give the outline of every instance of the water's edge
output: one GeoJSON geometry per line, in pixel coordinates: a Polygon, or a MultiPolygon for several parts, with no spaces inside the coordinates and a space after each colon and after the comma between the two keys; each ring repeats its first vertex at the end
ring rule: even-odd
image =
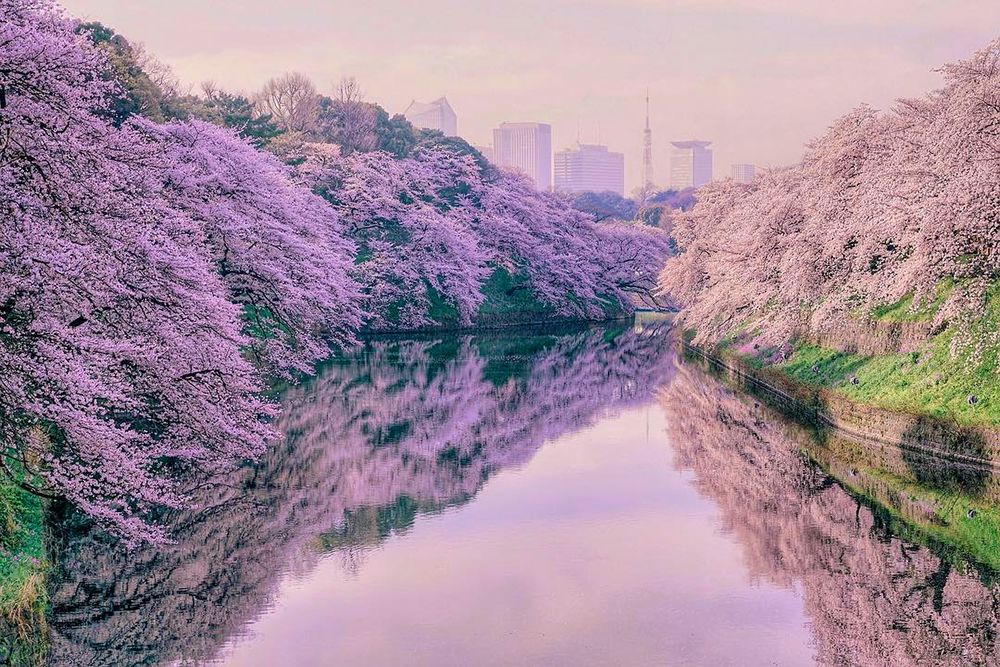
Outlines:
{"type": "Polygon", "coordinates": [[[678,339],[684,355],[699,358],[721,372],[741,388],[754,395],[761,394],[790,416],[815,422],[847,439],[876,446],[892,446],[916,451],[953,462],[974,465],[1000,471],[1000,429],[983,426],[963,426],[934,417],[896,412],[855,402],[831,391],[808,386],[776,371],[757,368],[732,355],[720,354],[678,339]]]}
{"type": "Polygon", "coordinates": [[[856,404],[842,398],[828,404],[815,388],[803,386],[776,373],[763,372],[739,360],[717,355],[677,339],[681,359],[712,375],[745,400],[758,400],[783,423],[787,433],[799,444],[802,454],[817,464],[847,492],[880,516],[893,533],[929,548],[946,561],[974,569],[983,582],[994,582],[1000,572],[1000,549],[995,538],[1000,532],[1000,464],[993,448],[982,446],[986,439],[998,435],[990,430],[962,427],[856,404]]]}

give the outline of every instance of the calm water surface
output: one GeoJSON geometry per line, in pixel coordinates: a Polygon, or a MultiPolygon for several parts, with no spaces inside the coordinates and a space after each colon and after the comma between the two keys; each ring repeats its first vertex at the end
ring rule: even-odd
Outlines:
{"type": "Polygon", "coordinates": [[[199,492],[200,510],[169,517],[178,539],[172,546],[126,554],[80,528],[69,538],[52,594],[53,664],[92,665],[825,665],[996,664],[997,596],[989,568],[961,567],[961,558],[898,537],[899,528],[842,488],[822,467],[802,454],[802,444],[779,417],[690,364],[677,360],[663,324],[374,342],[285,394],[281,425],[286,437],[260,464],[199,492]]]}

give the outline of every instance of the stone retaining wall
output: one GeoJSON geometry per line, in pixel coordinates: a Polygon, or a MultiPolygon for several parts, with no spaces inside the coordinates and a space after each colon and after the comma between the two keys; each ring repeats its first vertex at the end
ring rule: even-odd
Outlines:
{"type": "Polygon", "coordinates": [[[753,394],[758,395],[785,412],[812,421],[822,428],[833,428],[841,436],[860,442],[887,444],[946,458],[954,461],[1000,468],[1000,429],[963,426],[932,417],[893,412],[857,403],[829,390],[810,387],[794,380],[774,369],[756,368],[729,353],[716,354],[682,342],[684,353],[705,363],[734,383],[753,394]]]}
{"type": "Polygon", "coordinates": [[[843,352],[870,355],[881,355],[897,353],[909,353],[917,350],[941,329],[935,328],[931,322],[878,322],[849,319],[844,319],[834,324],[827,325],[812,333],[809,338],[813,343],[843,352]]]}

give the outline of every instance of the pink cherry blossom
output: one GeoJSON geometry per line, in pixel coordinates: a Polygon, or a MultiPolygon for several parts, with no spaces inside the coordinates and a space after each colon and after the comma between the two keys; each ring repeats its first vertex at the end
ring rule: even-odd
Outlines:
{"type": "MultiPolygon", "coordinates": [[[[700,189],[694,210],[675,215],[673,231],[680,253],[666,265],[661,278],[661,288],[684,304],[683,322],[697,329],[700,341],[716,341],[739,327],[763,343],[780,344],[847,317],[867,317],[877,305],[890,304],[912,295],[914,308],[926,304],[943,284],[956,285],[936,313],[936,325],[974,320],[986,312],[986,288],[1000,276],[1000,147],[996,129],[1000,124],[1000,43],[998,39],[968,60],[944,67],[945,86],[921,99],[901,100],[885,114],[863,106],[838,121],[825,135],[811,143],[800,165],[765,173],[748,185],[725,180],[700,189]]],[[[995,332],[990,340],[974,341],[980,347],[1000,344],[995,332]]]]}

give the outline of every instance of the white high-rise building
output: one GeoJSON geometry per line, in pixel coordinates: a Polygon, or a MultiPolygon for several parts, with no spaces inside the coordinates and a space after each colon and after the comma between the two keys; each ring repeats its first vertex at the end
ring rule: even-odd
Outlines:
{"type": "Polygon", "coordinates": [[[512,168],[520,171],[532,179],[539,190],[547,191],[551,190],[552,180],[552,163],[551,126],[547,124],[526,122],[512,123],[505,122],[493,130],[493,149],[495,163],[500,166],[512,168]]]}
{"type": "Polygon", "coordinates": [[[733,180],[740,183],[748,183],[752,182],[755,176],[755,165],[739,163],[731,165],[731,175],[733,180]]]}
{"type": "Polygon", "coordinates": [[[442,97],[429,103],[423,103],[413,100],[404,112],[405,118],[416,127],[441,131],[445,136],[457,136],[457,116],[445,97],[442,97]]]}
{"type": "Polygon", "coordinates": [[[609,151],[607,146],[577,143],[576,147],[557,152],[554,161],[554,182],[556,191],[571,193],[612,191],[624,197],[624,154],[609,151]]]}
{"type": "Polygon", "coordinates": [[[710,182],[713,176],[713,157],[712,150],[708,147],[712,142],[692,140],[686,141],[672,142],[671,167],[671,187],[678,190],[693,187],[699,187],[710,182]]]}

